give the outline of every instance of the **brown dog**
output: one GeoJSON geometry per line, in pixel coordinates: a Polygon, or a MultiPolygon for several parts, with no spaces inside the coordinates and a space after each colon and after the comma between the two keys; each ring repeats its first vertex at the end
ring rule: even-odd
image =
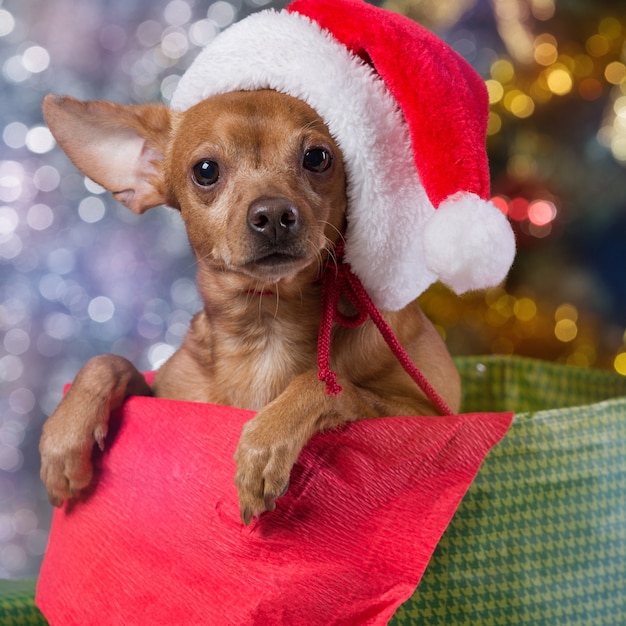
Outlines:
{"type": "MultiPolygon", "coordinates": [[[[320,317],[320,272],[330,262],[346,221],[346,184],[341,152],[321,118],[303,101],[272,91],[231,92],[204,100],[183,114],[160,105],[124,106],[101,102],[82,103],[70,98],[47,96],[44,101],[44,116],[58,143],[82,172],[111,191],[117,199],[137,213],[163,203],[180,211],[198,264],[198,281],[204,307],[195,317],[181,348],[159,370],[151,389],[133,364],[115,354],[92,358],[82,369],[61,404],[45,424],[41,441],[42,477],[54,506],[77,495],[91,482],[93,443],[103,449],[109,415],[131,393],[222,404],[259,411],[243,430],[236,454],[236,478],[243,523],[250,523],[252,516],[271,509],[288,484],[290,471],[304,445],[314,432],[365,417],[435,413],[433,407],[395,358],[371,321],[357,328],[334,327],[332,338],[332,365],[344,390],[337,397],[329,396],[318,376],[316,359],[320,317]]],[[[384,316],[415,363],[453,411],[458,410],[460,393],[458,374],[438,333],[414,302],[401,310],[384,316]]]]}

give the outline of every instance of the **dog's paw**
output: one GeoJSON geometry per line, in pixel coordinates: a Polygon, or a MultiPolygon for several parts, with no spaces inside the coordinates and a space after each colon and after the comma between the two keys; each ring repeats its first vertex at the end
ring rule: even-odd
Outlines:
{"type": "Polygon", "coordinates": [[[50,503],[57,508],[66,500],[74,498],[90,484],[93,476],[92,455],[93,448],[95,442],[103,450],[106,432],[95,432],[91,434],[81,434],[74,432],[67,432],[60,423],[50,419],[44,426],[43,432],[39,446],[41,458],[41,467],[40,476],[45,485],[50,503]]]}
{"type": "Polygon", "coordinates": [[[242,522],[248,526],[254,517],[268,511],[274,511],[276,499],[282,496],[288,488],[290,473],[300,451],[300,446],[292,440],[278,440],[258,417],[245,424],[235,455],[237,467],[235,481],[238,491],[242,522]]]}

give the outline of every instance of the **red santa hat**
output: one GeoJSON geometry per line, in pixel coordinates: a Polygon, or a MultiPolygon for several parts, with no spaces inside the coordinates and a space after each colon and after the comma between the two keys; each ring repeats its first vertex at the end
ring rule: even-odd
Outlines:
{"type": "Polygon", "coordinates": [[[348,181],[348,206],[345,258],[379,308],[394,311],[406,305],[438,279],[458,293],[494,286],[504,279],[515,257],[515,240],[510,224],[498,208],[489,201],[489,175],[485,145],[488,103],[485,85],[473,69],[443,41],[411,20],[358,0],[294,0],[284,12],[264,11],[251,15],[222,32],[198,56],[181,79],[170,104],[174,110],[185,110],[210,96],[237,90],[273,89],[297,97],[309,104],[325,121],[343,153],[348,181]]]}

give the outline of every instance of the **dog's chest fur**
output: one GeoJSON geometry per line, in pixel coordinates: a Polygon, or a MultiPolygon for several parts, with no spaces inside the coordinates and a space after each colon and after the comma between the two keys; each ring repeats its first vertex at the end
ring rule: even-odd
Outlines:
{"type": "Polygon", "coordinates": [[[202,376],[202,384],[195,388],[203,390],[198,400],[253,410],[259,410],[279,395],[296,376],[314,368],[319,320],[318,306],[316,313],[296,302],[282,302],[274,296],[260,296],[264,301],[258,302],[259,296],[253,296],[242,308],[254,308],[254,313],[232,310],[228,316],[220,312],[218,324],[213,323],[211,313],[205,310],[194,318],[189,335],[190,341],[186,341],[180,349],[188,351],[196,374],[202,376]]]}

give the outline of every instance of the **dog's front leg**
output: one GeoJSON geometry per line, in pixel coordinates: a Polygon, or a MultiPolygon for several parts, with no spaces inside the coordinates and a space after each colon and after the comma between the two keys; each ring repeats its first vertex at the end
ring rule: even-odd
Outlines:
{"type": "Polygon", "coordinates": [[[41,477],[46,487],[50,501],[55,506],[60,506],[64,500],[74,497],[91,482],[93,472],[91,458],[94,442],[103,450],[108,427],[110,413],[121,405],[128,395],[151,395],[151,390],[144,378],[132,364],[124,358],[113,355],[103,355],[91,359],[81,370],[60,404],[44,425],[39,447],[41,455],[41,477]]]}
{"type": "Polygon", "coordinates": [[[301,451],[312,435],[319,431],[353,420],[380,415],[381,411],[373,394],[356,388],[349,381],[339,380],[344,389],[337,398],[327,395],[324,383],[319,380],[316,371],[303,374],[294,379],[283,393],[265,407],[251,420],[245,424],[235,455],[237,467],[235,479],[238,491],[243,524],[248,525],[256,514],[275,509],[275,502],[287,489],[291,470],[301,451]]]}

